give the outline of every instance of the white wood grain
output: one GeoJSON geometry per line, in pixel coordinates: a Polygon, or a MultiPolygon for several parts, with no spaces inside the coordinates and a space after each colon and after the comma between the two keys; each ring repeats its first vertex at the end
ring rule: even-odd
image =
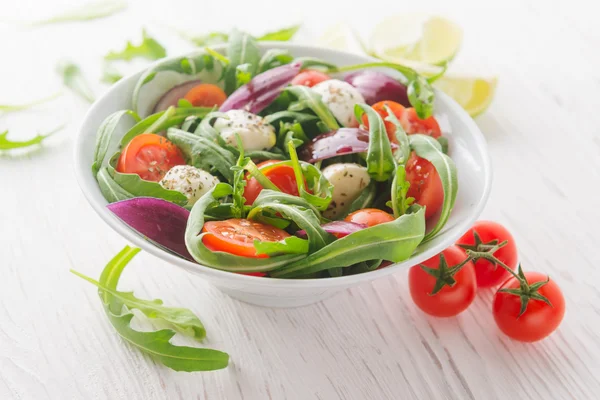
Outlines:
{"type": "MultiPolygon", "coordinates": [[[[70,168],[72,140],[87,106],[71,95],[31,112],[0,116],[0,131],[7,128],[18,138],[68,122],[68,129],[46,148],[22,157],[0,157],[0,399],[168,399],[594,399],[600,391],[600,306],[598,245],[600,162],[598,95],[600,91],[600,31],[591,2],[584,1],[497,1],[492,4],[476,1],[431,1],[418,5],[386,0],[352,7],[347,3],[306,0],[301,2],[261,1],[248,2],[148,1],[136,0],[125,13],[106,20],[25,30],[0,23],[0,103],[39,98],[61,88],[53,70],[56,60],[67,57],[77,60],[94,83],[99,76],[101,55],[139,34],[142,24],[167,44],[172,54],[189,48],[166,27],[191,28],[199,32],[238,26],[259,33],[270,27],[305,20],[303,38],[308,41],[336,20],[346,20],[364,33],[384,14],[418,9],[447,14],[465,28],[465,42],[455,69],[474,68],[500,75],[497,98],[488,112],[476,120],[488,139],[495,169],[494,189],[484,216],[505,223],[514,232],[525,268],[548,272],[562,286],[567,302],[567,315],[558,332],[538,344],[516,344],[498,332],[490,312],[492,293],[482,292],[470,309],[455,319],[434,319],[421,314],[410,301],[405,273],[358,287],[317,305],[289,310],[260,309],[232,300],[195,277],[142,253],[125,274],[121,287],[134,288],[140,295],[163,298],[167,303],[190,307],[206,323],[209,339],[206,346],[227,350],[233,359],[228,370],[204,373],[177,373],[160,366],[124,344],[107,323],[93,287],[69,274],[69,267],[94,276],[125,243],[96,217],[79,191],[70,168]]],[[[26,1],[3,4],[2,19],[36,18],[48,15],[78,1],[26,1]]]]}

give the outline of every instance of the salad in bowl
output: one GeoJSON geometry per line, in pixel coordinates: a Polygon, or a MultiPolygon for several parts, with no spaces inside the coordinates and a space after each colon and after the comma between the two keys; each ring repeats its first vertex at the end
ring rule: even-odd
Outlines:
{"type": "Polygon", "coordinates": [[[459,237],[480,212],[489,194],[490,168],[483,138],[471,120],[451,100],[431,87],[434,75],[427,78],[404,66],[344,53],[289,44],[256,43],[251,36],[235,31],[225,46],[165,60],[117,84],[90,110],[79,137],[77,164],[88,162],[87,171],[78,172],[84,190],[100,214],[124,235],[123,222],[142,236],[126,233],[157,255],[211,279],[229,293],[247,289],[246,301],[265,303],[249,296],[277,297],[296,285],[310,284],[319,294],[303,293],[316,302],[330,285],[315,282],[340,281],[339,289],[364,280],[360,276],[382,276],[398,266],[417,264],[459,237]],[[275,285],[280,294],[269,293],[264,285],[275,285]],[[88,137],[95,124],[95,143],[88,137]]]}

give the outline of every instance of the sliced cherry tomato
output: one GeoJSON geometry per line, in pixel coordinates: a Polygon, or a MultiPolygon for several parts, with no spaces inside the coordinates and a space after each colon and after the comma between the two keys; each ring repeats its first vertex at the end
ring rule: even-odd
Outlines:
{"type": "Polygon", "coordinates": [[[324,73],[317,70],[306,69],[302,71],[291,81],[291,85],[301,85],[311,87],[321,82],[331,79],[331,77],[324,73]]]}
{"type": "Polygon", "coordinates": [[[393,216],[386,212],[378,209],[373,208],[364,209],[358,210],[348,215],[345,219],[345,221],[355,223],[364,224],[370,227],[373,226],[392,221],[395,220],[393,216]]]}
{"type": "MultiPolygon", "coordinates": [[[[526,310],[520,316],[521,308],[521,297],[517,295],[499,291],[505,289],[513,290],[520,288],[520,282],[514,277],[506,281],[495,295],[493,302],[493,312],[494,318],[500,330],[508,336],[518,341],[529,342],[541,340],[551,334],[560,324],[565,314],[565,302],[564,297],[559,287],[554,280],[550,280],[535,291],[547,299],[551,305],[541,300],[533,298],[529,299],[526,310]]],[[[530,287],[537,283],[544,282],[548,279],[547,275],[536,272],[525,272],[524,275],[530,287]]]]}
{"type": "MultiPolygon", "coordinates": [[[[447,317],[454,316],[465,310],[474,300],[476,293],[476,279],[473,264],[469,261],[452,276],[456,282],[452,285],[445,284],[437,293],[433,294],[437,278],[427,272],[419,265],[412,266],[409,271],[409,287],[411,296],[416,305],[423,311],[431,315],[439,317],[447,317]]],[[[452,246],[421,264],[432,269],[437,273],[446,273],[452,267],[460,264],[468,258],[465,251],[456,246],[452,246]],[[444,255],[445,262],[441,261],[440,254],[444,255]]]]}
{"type": "Polygon", "coordinates": [[[209,221],[204,224],[202,231],[209,233],[202,238],[202,240],[205,246],[213,251],[220,251],[241,256],[255,258],[269,258],[266,254],[257,255],[254,245],[254,240],[266,242],[273,242],[282,240],[290,236],[286,231],[269,225],[254,221],[245,219],[230,219],[222,221],[209,221]]]}
{"type": "Polygon", "coordinates": [[[188,91],[184,98],[190,102],[195,107],[206,107],[221,106],[227,98],[227,96],[221,88],[213,84],[200,84],[188,91]]]}
{"type": "Polygon", "coordinates": [[[167,139],[159,135],[150,133],[144,133],[135,137],[125,146],[119,158],[116,168],[117,172],[136,174],[145,180],[157,182],[161,180],[164,176],[173,166],[186,164],[183,156],[179,148],[167,139]]]}
{"type": "MultiPolygon", "coordinates": [[[[517,248],[513,237],[507,229],[498,223],[490,221],[478,221],[455,243],[459,246],[465,249],[481,252],[489,251],[494,245],[507,241],[507,244],[492,253],[498,260],[514,270],[516,269],[518,259],[517,248]],[[475,239],[477,234],[479,239],[475,239]]],[[[500,266],[495,265],[491,262],[482,258],[474,259],[474,264],[478,287],[485,288],[498,285],[504,282],[510,276],[509,272],[500,266]]]]}
{"type": "MultiPolygon", "coordinates": [[[[383,119],[388,137],[391,142],[397,143],[395,132],[396,129],[395,124],[384,119],[389,115],[385,106],[389,107],[392,112],[398,119],[407,134],[412,134],[419,133],[431,136],[437,138],[441,136],[441,130],[437,121],[433,116],[423,120],[418,117],[414,108],[406,108],[402,105],[396,102],[390,101],[382,101],[374,104],[372,107],[383,119]]],[[[362,122],[365,127],[369,127],[367,115],[363,115],[362,122]]]]}
{"type": "Polygon", "coordinates": [[[415,202],[422,206],[426,207],[425,217],[428,218],[436,214],[443,204],[444,194],[440,177],[434,166],[427,160],[418,156],[413,152],[409,158],[406,165],[406,179],[410,182],[410,186],[407,196],[415,198],[415,202]]]}
{"type": "MultiPolygon", "coordinates": [[[[276,166],[263,172],[264,175],[279,188],[282,192],[296,196],[299,196],[298,187],[293,168],[287,165],[276,166]]],[[[249,205],[253,204],[255,200],[263,189],[259,182],[248,174],[247,173],[246,178],[247,183],[244,192],[245,204],[249,205]]],[[[280,162],[277,160],[268,160],[257,165],[259,168],[280,162]]]]}

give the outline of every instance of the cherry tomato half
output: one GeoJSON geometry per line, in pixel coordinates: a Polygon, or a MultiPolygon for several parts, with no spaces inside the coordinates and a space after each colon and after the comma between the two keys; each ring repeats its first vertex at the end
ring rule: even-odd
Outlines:
{"type": "MultiPolygon", "coordinates": [[[[272,168],[266,169],[263,173],[266,177],[278,187],[282,192],[296,196],[299,196],[298,187],[293,168],[287,165],[281,165],[272,168]]],[[[249,205],[253,204],[263,188],[256,179],[247,174],[246,179],[247,183],[244,190],[245,205],[249,205]]],[[[277,160],[269,160],[258,164],[258,168],[281,162],[277,160]]]]}
{"type": "MultiPolygon", "coordinates": [[[[560,325],[565,313],[565,302],[564,297],[559,287],[553,279],[546,284],[540,287],[537,292],[548,299],[552,305],[547,304],[543,301],[531,298],[524,313],[519,316],[521,305],[521,300],[519,296],[498,291],[494,296],[493,305],[493,312],[494,318],[500,330],[508,336],[518,341],[529,342],[537,341],[546,337],[560,325]]],[[[525,277],[529,285],[546,281],[547,276],[537,272],[525,272],[525,277]]],[[[505,282],[500,289],[518,289],[520,285],[517,279],[513,277],[505,282]]]]}
{"type": "MultiPolygon", "coordinates": [[[[414,108],[406,108],[402,105],[396,102],[390,101],[382,101],[374,104],[372,107],[383,119],[388,137],[391,142],[397,143],[395,132],[396,128],[394,123],[384,120],[389,115],[385,106],[389,107],[392,112],[400,122],[407,134],[411,134],[420,133],[437,138],[441,136],[441,130],[437,121],[433,116],[423,120],[418,117],[414,108]]],[[[362,122],[365,127],[369,127],[367,115],[363,115],[362,122]]]]}
{"type": "MultiPolygon", "coordinates": [[[[490,221],[478,221],[455,243],[461,247],[479,251],[472,247],[476,245],[475,232],[481,240],[479,247],[484,247],[478,250],[483,251],[486,246],[490,246],[493,241],[500,243],[506,240],[507,244],[494,252],[493,255],[500,261],[515,271],[518,259],[517,248],[513,237],[507,229],[498,223],[490,221]]],[[[489,261],[482,259],[477,259],[474,263],[478,287],[483,288],[496,286],[504,282],[510,276],[509,272],[500,266],[496,266],[489,261]]]]}
{"type": "Polygon", "coordinates": [[[213,84],[200,84],[189,90],[183,98],[187,100],[195,107],[206,107],[221,106],[227,98],[227,96],[221,88],[213,84]]]}
{"type": "Polygon", "coordinates": [[[388,213],[384,211],[377,209],[373,208],[364,209],[358,210],[348,215],[344,220],[350,222],[364,224],[370,227],[383,223],[393,221],[394,217],[388,213]]]}
{"type": "MultiPolygon", "coordinates": [[[[475,297],[477,288],[475,274],[472,262],[469,262],[453,276],[456,281],[453,286],[444,286],[440,291],[433,295],[432,294],[436,280],[436,278],[423,270],[420,265],[416,265],[410,268],[409,273],[409,287],[411,296],[416,305],[423,311],[431,315],[439,317],[447,317],[454,316],[465,310],[473,301],[475,297]]],[[[464,261],[467,257],[465,251],[456,246],[451,246],[442,252],[449,267],[457,265],[464,261]]],[[[439,269],[440,265],[440,256],[439,254],[421,263],[425,266],[434,269],[439,269]]]]}
{"type": "Polygon", "coordinates": [[[406,179],[411,183],[407,195],[414,198],[416,203],[422,206],[426,207],[425,213],[425,217],[428,218],[436,214],[443,204],[444,194],[441,180],[437,171],[433,165],[427,160],[418,156],[413,151],[408,160],[406,166],[406,179]]]}
{"type": "Polygon", "coordinates": [[[159,135],[150,133],[144,133],[135,137],[125,146],[119,158],[116,168],[118,172],[125,173],[136,174],[145,180],[157,182],[161,180],[164,176],[173,166],[186,164],[180,149],[167,139],[159,135]]]}
{"type": "Polygon", "coordinates": [[[328,75],[322,72],[315,70],[306,69],[302,71],[291,81],[291,85],[299,85],[311,87],[321,82],[331,79],[328,75]]]}
{"type": "Polygon", "coordinates": [[[254,239],[265,242],[273,242],[282,240],[290,236],[286,231],[269,225],[258,222],[245,219],[230,219],[221,221],[209,221],[204,224],[202,231],[209,233],[202,238],[202,240],[205,246],[213,251],[220,251],[241,256],[255,258],[269,258],[266,254],[257,255],[254,245],[254,239]]]}

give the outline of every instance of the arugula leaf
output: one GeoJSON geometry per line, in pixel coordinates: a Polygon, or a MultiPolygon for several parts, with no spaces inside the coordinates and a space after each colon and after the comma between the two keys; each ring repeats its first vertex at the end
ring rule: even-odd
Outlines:
{"type": "Polygon", "coordinates": [[[231,211],[233,218],[245,218],[245,207],[244,189],[247,183],[244,176],[244,168],[246,164],[250,159],[245,157],[241,138],[236,133],[236,138],[240,155],[236,165],[231,167],[233,174],[233,194],[232,192],[233,203],[231,211]]]}
{"type": "Polygon", "coordinates": [[[246,71],[251,77],[255,75],[260,59],[260,52],[254,38],[250,35],[240,31],[235,28],[229,36],[227,55],[229,58],[229,64],[226,69],[225,74],[225,92],[229,95],[238,88],[236,74],[238,66],[245,64],[249,64],[246,71]]]}
{"type": "MultiPolygon", "coordinates": [[[[192,208],[186,229],[185,236],[185,240],[186,246],[190,253],[197,262],[203,265],[222,270],[234,272],[262,272],[269,271],[298,260],[304,257],[304,254],[290,254],[270,257],[265,259],[244,257],[218,251],[214,251],[207,248],[201,240],[206,233],[201,232],[205,219],[205,213],[209,213],[212,208],[222,206],[218,199],[229,196],[233,193],[233,189],[230,184],[219,183],[197,201],[192,208]]],[[[261,195],[267,192],[276,193],[268,190],[262,190],[261,195]]]]}
{"type": "Polygon", "coordinates": [[[70,89],[92,104],[95,100],[93,93],[88,83],[83,76],[79,67],[75,64],[69,61],[62,61],[57,66],[57,73],[62,76],[63,84],[70,89]]]}
{"type": "Polygon", "coordinates": [[[136,122],[140,122],[140,117],[134,112],[130,110],[122,110],[114,113],[107,117],[102,123],[98,129],[94,154],[94,161],[92,165],[92,170],[95,176],[97,175],[104,161],[112,136],[122,118],[126,116],[131,116],[136,122]]]}
{"type": "Polygon", "coordinates": [[[267,33],[259,37],[257,40],[262,41],[290,41],[300,28],[301,26],[300,24],[296,25],[285,28],[275,31],[267,33]]]}
{"type": "Polygon", "coordinates": [[[246,84],[250,81],[252,77],[252,72],[251,74],[252,67],[250,64],[246,63],[237,66],[235,75],[236,79],[236,87],[238,87],[242,86],[246,84]]]}
{"type": "Polygon", "coordinates": [[[398,165],[391,186],[391,200],[385,204],[392,209],[394,217],[396,218],[407,213],[408,208],[413,204],[415,199],[412,197],[407,197],[407,194],[410,187],[410,182],[406,180],[406,171],[404,165],[398,165]]]}
{"type": "Polygon", "coordinates": [[[398,143],[399,147],[394,154],[394,156],[397,162],[402,165],[405,165],[410,155],[410,147],[408,137],[403,127],[400,122],[396,116],[392,111],[387,104],[385,106],[388,116],[384,119],[394,124],[395,128],[395,136],[398,143]]]}
{"type": "Polygon", "coordinates": [[[365,104],[356,104],[354,109],[356,118],[360,121],[363,114],[366,114],[369,122],[369,144],[367,154],[367,170],[369,174],[375,181],[382,182],[388,180],[394,172],[396,166],[396,162],[392,153],[390,142],[386,132],[384,123],[380,115],[369,106],[365,104]]]}
{"type": "Polygon", "coordinates": [[[271,276],[281,278],[293,278],[337,267],[348,267],[364,261],[383,259],[398,262],[408,259],[423,239],[425,232],[425,224],[424,209],[419,209],[416,213],[403,215],[395,220],[355,232],[335,241],[302,259],[270,273],[271,276]]]}
{"type": "MultiPolygon", "coordinates": [[[[299,103],[295,103],[302,105],[298,107],[303,109],[308,108],[312,110],[328,128],[330,130],[339,129],[340,127],[335,118],[327,106],[322,101],[321,96],[310,88],[305,86],[292,86],[285,89],[284,90],[291,93],[298,98],[299,103]]],[[[296,112],[300,110],[292,110],[296,112]]]]}
{"type": "Polygon", "coordinates": [[[399,64],[388,62],[371,62],[367,63],[339,67],[335,66],[329,67],[328,72],[345,72],[360,69],[379,67],[385,67],[393,69],[399,72],[403,75],[402,81],[407,87],[407,92],[410,103],[415,109],[419,118],[424,119],[430,117],[433,113],[433,105],[435,98],[435,93],[433,87],[429,81],[412,68],[399,64]]]}
{"type": "Polygon", "coordinates": [[[139,175],[122,173],[116,171],[113,166],[109,165],[107,168],[109,174],[113,179],[115,183],[125,191],[136,197],[151,197],[160,198],[182,206],[186,205],[188,200],[184,194],[178,191],[163,188],[158,182],[147,181],[142,179],[139,175]]]}
{"type": "Polygon", "coordinates": [[[8,113],[9,112],[14,112],[28,109],[41,104],[52,101],[63,94],[59,92],[50,96],[37,100],[28,103],[11,105],[7,104],[0,104],[0,112],[8,113]]]}
{"type": "Polygon", "coordinates": [[[233,171],[230,169],[237,163],[234,154],[230,151],[222,147],[217,143],[204,137],[198,136],[176,128],[169,128],[167,132],[167,138],[180,148],[186,157],[190,160],[192,165],[209,172],[213,172],[217,171],[229,181],[233,181],[233,171]]]}
{"type": "Polygon", "coordinates": [[[116,182],[108,171],[108,167],[102,167],[96,175],[96,178],[98,182],[101,192],[108,203],[111,203],[135,197],[135,196],[124,189],[116,182]]]}
{"type": "Polygon", "coordinates": [[[308,122],[312,122],[319,119],[317,116],[311,114],[284,110],[282,111],[276,112],[268,115],[263,118],[265,122],[273,125],[277,121],[287,119],[298,122],[300,124],[308,122]]]}
{"type": "Polygon", "coordinates": [[[46,138],[63,129],[64,125],[54,129],[50,132],[44,135],[38,135],[31,139],[26,141],[12,141],[7,138],[9,130],[0,133],[0,151],[5,150],[10,150],[20,148],[24,148],[37,145],[42,143],[46,138]]]}
{"type": "Polygon", "coordinates": [[[334,186],[328,181],[318,168],[311,164],[302,162],[300,163],[293,143],[288,141],[288,149],[291,160],[285,163],[291,165],[294,171],[300,196],[317,209],[324,212],[328,207],[332,200],[334,186]],[[308,185],[309,181],[312,193],[306,190],[305,185],[305,178],[308,185]]]}
{"type": "Polygon", "coordinates": [[[123,76],[113,65],[109,63],[105,63],[103,64],[101,81],[108,84],[113,84],[117,82],[123,78],[123,76]]]}
{"type": "Polygon", "coordinates": [[[103,58],[106,60],[120,60],[129,61],[137,57],[152,60],[157,60],[166,56],[166,49],[158,42],[153,38],[148,35],[144,28],[142,31],[142,41],[139,45],[135,45],[128,41],[125,48],[121,51],[117,52],[111,51],[103,58]]]}
{"type": "Polygon", "coordinates": [[[268,49],[265,53],[261,58],[258,65],[258,69],[257,73],[261,73],[273,68],[289,63],[293,61],[293,57],[288,50],[276,49],[268,49]]]}
{"type": "Polygon", "coordinates": [[[309,245],[307,240],[295,236],[291,236],[276,242],[262,242],[256,239],[254,241],[254,245],[257,254],[266,254],[270,256],[285,254],[306,254],[309,250],[309,245]]]}
{"type": "Polygon", "coordinates": [[[127,2],[120,0],[101,0],[84,4],[63,13],[51,17],[47,19],[36,21],[29,23],[30,26],[39,26],[51,24],[69,22],[84,21],[107,17],[122,11],[127,7],[127,2]]]}
{"type": "Polygon", "coordinates": [[[448,156],[442,152],[441,146],[437,140],[429,136],[420,134],[409,135],[410,146],[418,156],[424,158],[433,164],[440,177],[444,194],[444,199],[438,221],[433,229],[425,236],[424,241],[430,240],[440,231],[447,221],[456,199],[458,188],[457,170],[453,160],[448,156]]]}
{"type": "Polygon", "coordinates": [[[197,339],[205,337],[205,330],[199,319],[189,310],[180,308],[164,307],[161,300],[148,301],[136,298],[132,293],[116,291],[118,282],[122,272],[132,258],[141,250],[126,246],[105,267],[98,282],[72,270],[71,272],[93,284],[99,288],[98,292],[109,320],[120,336],[127,342],[166,366],[177,371],[204,371],[220,369],[227,367],[229,359],[229,354],[217,350],[173,345],[169,340],[177,333],[170,329],[148,332],[137,331],[131,328],[130,323],[134,315],[130,309],[137,309],[143,312],[148,317],[162,320],[167,322],[181,331],[197,339]]]}

